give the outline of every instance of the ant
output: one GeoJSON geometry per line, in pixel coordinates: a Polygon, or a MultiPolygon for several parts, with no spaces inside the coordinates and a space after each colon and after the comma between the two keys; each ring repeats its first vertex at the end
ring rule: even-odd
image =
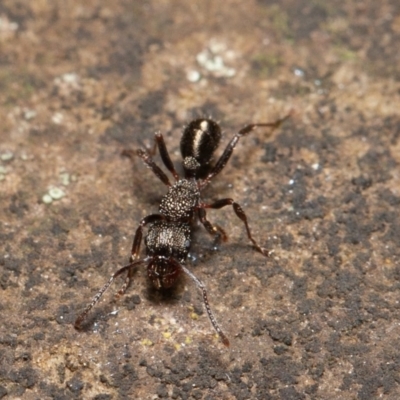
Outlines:
{"type": "Polygon", "coordinates": [[[184,177],[179,176],[170,157],[161,133],[156,133],[154,151],[158,148],[163,164],[176,180],[172,185],[168,177],[154,161],[151,154],[144,150],[125,150],[122,154],[131,158],[138,155],[152,171],[168,188],[168,192],[162,197],[158,213],[148,215],[140,221],[134,237],[131,253],[130,263],[114,273],[77,318],[74,325],[76,329],[80,329],[90,310],[96,305],[103,294],[117,277],[127,272],[127,276],[123,285],[116,296],[118,297],[125,293],[131,282],[135,268],[140,264],[147,264],[147,273],[150,281],[156,289],[167,289],[173,286],[182,272],[190,277],[202,293],[204,305],[211,323],[225,346],[229,347],[229,341],[217,322],[209,304],[206,287],[185,265],[191,244],[191,236],[194,222],[197,217],[208,232],[217,241],[227,239],[225,232],[219,227],[211,224],[207,218],[206,209],[218,209],[231,205],[237,217],[243,222],[249,239],[256,250],[265,256],[269,256],[269,251],[258,244],[251,234],[246,215],[240,205],[231,198],[224,198],[211,203],[204,203],[201,198],[201,192],[223,169],[229,160],[238,141],[258,127],[278,128],[290,115],[271,123],[254,123],[246,126],[235,134],[214,166],[210,164],[213,154],[218,146],[221,138],[221,129],[217,122],[211,119],[200,118],[192,121],[184,129],[180,144],[184,177]],[[146,257],[137,260],[145,226],[148,226],[148,232],[144,239],[146,250],[146,257]]]}

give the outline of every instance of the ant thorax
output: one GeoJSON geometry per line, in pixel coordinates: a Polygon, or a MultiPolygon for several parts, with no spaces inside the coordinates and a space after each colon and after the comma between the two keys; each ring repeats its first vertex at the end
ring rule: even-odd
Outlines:
{"type": "Polygon", "coordinates": [[[200,195],[197,184],[195,180],[181,179],[171,186],[166,194],[162,199],[160,203],[159,210],[160,214],[164,215],[169,221],[188,221],[192,219],[194,210],[199,201],[200,195]]]}

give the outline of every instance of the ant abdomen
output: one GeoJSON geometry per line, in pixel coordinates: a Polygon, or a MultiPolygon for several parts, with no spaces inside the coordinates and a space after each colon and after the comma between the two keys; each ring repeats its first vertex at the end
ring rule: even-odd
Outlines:
{"type": "Polygon", "coordinates": [[[195,173],[202,169],[207,168],[215,150],[218,146],[221,138],[221,130],[218,124],[214,121],[210,119],[196,119],[188,124],[184,130],[180,145],[181,152],[183,160],[183,166],[187,174],[192,175],[199,175],[195,173]]]}

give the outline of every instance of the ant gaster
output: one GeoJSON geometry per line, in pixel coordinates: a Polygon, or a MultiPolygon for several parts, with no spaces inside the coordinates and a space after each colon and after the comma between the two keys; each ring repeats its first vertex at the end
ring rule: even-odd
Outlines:
{"type": "Polygon", "coordinates": [[[246,215],[240,205],[230,198],[221,199],[211,203],[202,202],[201,192],[226,165],[239,139],[259,127],[277,128],[288,116],[274,122],[249,124],[235,134],[214,166],[209,165],[213,155],[219,144],[221,137],[221,128],[213,119],[195,119],[184,129],[180,144],[183,161],[184,179],[179,176],[171,160],[161,133],[155,133],[155,141],[164,165],[174,177],[175,183],[171,184],[169,178],[153,160],[150,153],[141,149],[136,151],[126,150],[122,154],[130,157],[139,156],[160,180],[168,187],[168,191],[161,200],[158,213],[149,215],[141,220],[135,234],[132,247],[130,263],[114,273],[75,321],[75,328],[79,329],[90,311],[109,287],[115,278],[127,272],[125,283],[117,294],[122,296],[130,284],[136,265],[147,264],[147,272],[150,282],[158,289],[167,289],[174,285],[180,274],[184,273],[191,278],[202,293],[204,305],[211,323],[225,346],[229,346],[229,341],[217,322],[210,307],[205,286],[185,265],[191,244],[191,236],[194,219],[198,218],[209,234],[213,235],[216,241],[226,239],[226,235],[221,228],[210,223],[206,215],[206,209],[219,209],[231,205],[236,215],[244,224],[248,237],[254,248],[265,256],[269,255],[268,251],[257,243],[251,234],[246,215]],[[148,226],[148,231],[145,237],[146,257],[138,259],[144,226],[148,226]]]}

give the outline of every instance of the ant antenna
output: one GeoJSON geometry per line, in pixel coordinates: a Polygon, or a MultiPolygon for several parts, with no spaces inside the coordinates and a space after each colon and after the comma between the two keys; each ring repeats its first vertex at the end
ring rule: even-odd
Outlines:
{"type": "Polygon", "coordinates": [[[74,326],[76,329],[80,329],[82,323],[86,318],[91,309],[96,305],[104,293],[110,286],[116,277],[131,269],[133,267],[138,264],[145,262],[145,260],[138,260],[127,265],[121,268],[117,271],[110,277],[108,281],[98,292],[93,298],[92,300],[78,317],[75,321],[74,326]]]}

